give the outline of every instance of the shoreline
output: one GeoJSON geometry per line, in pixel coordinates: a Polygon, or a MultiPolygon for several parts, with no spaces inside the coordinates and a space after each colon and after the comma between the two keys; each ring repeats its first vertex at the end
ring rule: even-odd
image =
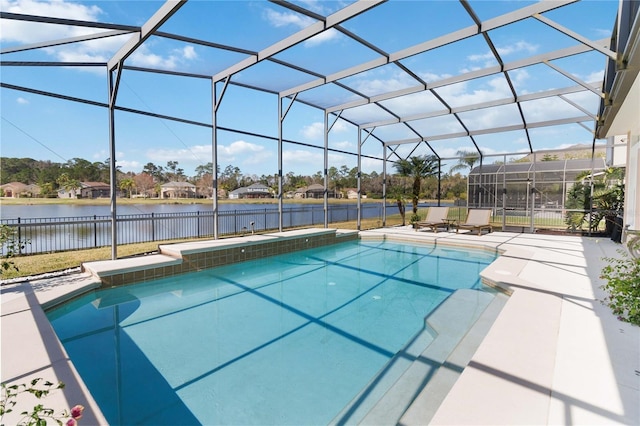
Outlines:
{"type": "MultiPolygon", "coordinates": [[[[110,198],[79,199],[41,198],[14,198],[0,197],[0,206],[5,205],[79,205],[94,206],[110,205],[110,198]]],[[[117,205],[159,205],[163,204],[172,205],[213,204],[213,199],[178,199],[140,198],[119,198],[115,201],[117,205]]],[[[225,199],[217,200],[221,204],[277,204],[278,200],[274,198],[270,199],[225,199]]],[[[283,200],[283,204],[323,204],[324,199],[302,199],[287,199],[283,200]]],[[[357,199],[332,199],[328,199],[330,204],[353,204],[357,203],[357,199]]],[[[361,203],[383,203],[382,199],[368,199],[361,199],[361,203]]],[[[419,204],[426,203],[437,203],[437,200],[428,200],[420,200],[419,204]]],[[[387,204],[396,205],[395,200],[387,198],[387,204]]],[[[453,203],[455,200],[441,200],[442,203],[453,203]]]]}
{"type": "MultiPolygon", "coordinates": [[[[110,205],[110,198],[80,199],[42,198],[14,198],[0,197],[0,205],[91,205],[110,205]]],[[[213,199],[194,199],[196,198],[182,199],[136,198],[119,198],[115,201],[117,205],[144,205],[167,204],[176,205],[183,204],[187,205],[196,204],[213,204],[213,199]]],[[[224,204],[278,204],[278,199],[220,199],[217,203],[224,204]]],[[[287,199],[282,201],[285,204],[322,204],[324,199],[287,199]]],[[[355,204],[357,199],[330,199],[329,203],[350,204],[355,204]]],[[[383,199],[361,199],[362,203],[381,203],[383,199]]],[[[388,199],[387,203],[393,202],[388,199]]]]}

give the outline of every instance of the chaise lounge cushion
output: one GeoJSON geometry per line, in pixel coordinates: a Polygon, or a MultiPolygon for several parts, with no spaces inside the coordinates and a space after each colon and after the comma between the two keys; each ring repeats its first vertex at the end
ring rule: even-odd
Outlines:
{"type": "Polygon", "coordinates": [[[492,226],[490,223],[492,211],[491,209],[469,209],[465,222],[458,225],[456,232],[457,234],[461,229],[465,230],[478,231],[478,235],[482,235],[482,230],[487,229],[489,233],[492,232],[492,226]]]}

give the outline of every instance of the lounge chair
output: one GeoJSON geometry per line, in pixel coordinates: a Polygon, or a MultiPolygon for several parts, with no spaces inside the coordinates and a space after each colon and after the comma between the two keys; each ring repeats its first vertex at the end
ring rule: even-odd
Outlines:
{"type": "Polygon", "coordinates": [[[491,209],[469,209],[465,222],[458,225],[456,232],[457,233],[462,229],[473,231],[478,231],[478,235],[482,235],[482,230],[487,228],[489,233],[492,232],[492,226],[490,223],[492,211],[491,209]]]}
{"type": "Polygon", "coordinates": [[[428,211],[427,216],[424,221],[416,222],[416,230],[419,230],[421,228],[430,228],[433,232],[437,232],[438,227],[445,227],[449,230],[449,222],[446,221],[448,215],[449,207],[430,207],[428,211]]]}

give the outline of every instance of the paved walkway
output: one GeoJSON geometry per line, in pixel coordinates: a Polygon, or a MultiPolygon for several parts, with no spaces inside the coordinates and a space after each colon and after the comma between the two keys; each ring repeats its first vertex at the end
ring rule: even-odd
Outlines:
{"type": "MultiPolygon", "coordinates": [[[[519,234],[498,232],[482,236],[448,233],[417,232],[407,227],[363,232],[362,237],[380,237],[430,241],[462,246],[484,245],[506,252],[482,273],[483,280],[502,288],[511,295],[484,339],[451,390],[434,409],[430,394],[421,393],[399,421],[404,425],[445,424],[579,424],[584,425],[607,424],[640,425],[640,328],[619,321],[598,301],[603,299],[599,274],[605,263],[602,257],[619,256],[615,251],[622,247],[606,239],[519,234]]],[[[1,286],[1,301],[1,373],[2,381],[23,383],[36,376],[55,382],[63,380],[68,386],[45,400],[53,407],[67,408],[82,403],[87,409],[81,425],[107,424],[52,330],[42,308],[58,302],[68,294],[75,294],[95,287],[98,283],[87,274],[75,274],[65,277],[1,286]]],[[[5,416],[4,423],[11,424],[10,418],[5,416]]]]}

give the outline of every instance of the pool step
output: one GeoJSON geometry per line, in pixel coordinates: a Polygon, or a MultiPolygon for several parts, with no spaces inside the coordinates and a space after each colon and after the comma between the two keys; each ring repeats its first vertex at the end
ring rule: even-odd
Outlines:
{"type": "Polygon", "coordinates": [[[461,374],[463,369],[469,362],[486,335],[509,298],[506,294],[497,292],[496,296],[473,326],[460,342],[444,363],[424,387],[396,424],[405,426],[428,424],[451,389],[461,374]]]}
{"type": "Polygon", "coordinates": [[[431,344],[420,335],[390,361],[385,368],[330,424],[397,424],[405,412],[410,413],[413,408],[412,402],[420,401],[420,411],[414,412],[422,417],[432,416],[436,409],[471,357],[505,302],[505,295],[466,289],[457,291],[438,307],[426,320],[427,326],[426,330],[433,329],[437,334],[431,344]]]}

